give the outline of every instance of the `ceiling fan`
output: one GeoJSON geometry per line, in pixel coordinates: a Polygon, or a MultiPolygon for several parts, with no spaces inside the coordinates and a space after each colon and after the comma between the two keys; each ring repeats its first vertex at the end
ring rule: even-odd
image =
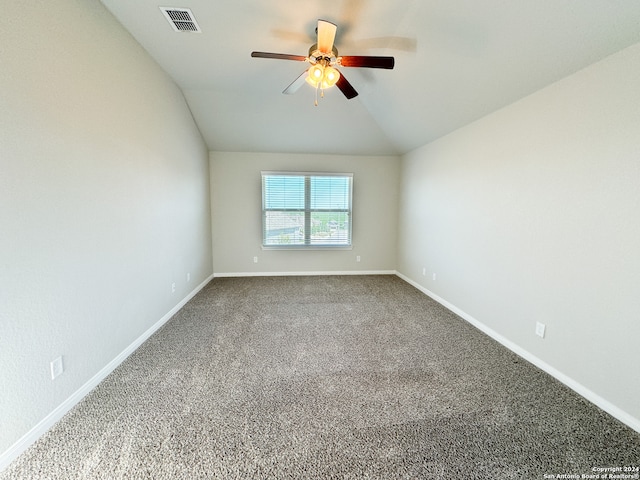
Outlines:
{"type": "Polygon", "coordinates": [[[305,82],[316,88],[316,98],[315,105],[318,106],[317,95],[319,90],[323,97],[324,90],[335,85],[349,100],[359,94],[336,67],[356,67],[394,69],[394,57],[382,56],[339,56],[338,51],[334,44],[337,26],[330,22],[323,20],[318,20],[317,29],[317,43],[310,47],[308,56],[274,53],[255,51],[251,53],[252,57],[302,61],[310,62],[311,66],[306,70],[283,91],[284,94],[294,94],[305,82]]]}

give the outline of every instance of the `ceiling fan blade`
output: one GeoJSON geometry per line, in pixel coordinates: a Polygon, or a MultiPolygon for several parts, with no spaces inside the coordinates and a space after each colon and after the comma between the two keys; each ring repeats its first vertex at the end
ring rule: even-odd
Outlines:
{"type": "Polygon", "coordinates": [[[299,55],[283,54],[277,53],[261,52],[255,51],[251,53],[251,57],[263,58],[278,59],[300,61],[306,61],[307,57],[299,55]]]}
{"type": "Polygon", "coordinates": [[[293,81],[282,93],[285,94],[292,94],[296,93],[303,84],[305,84],[305,80],[308,75],[308,71],[306,70],[302,72],[302,74],[293,81]]]}
{"type": "Polygon", "coordinates": [[[340,71],[340,76],[336,84],[336,85],[341,91],[347,99],[351,99],[357,96],[358,92],[354,88],[346,79],[340,71]]]}
{"type": "Polygon", "coordinates": [[[331,54],[333,47],[334,42],[337,29],[336,25],[330,22],[323,20],[318,20],[317,33],[317,47],[320,52],[328,54],[331,54]]]}
{"type": "Polygon", "coordinates": [[[343,56],[340,61],[340,65],[346,67],[361,67],[370,68],[393,69],[395,62],[394,57],[376,56],[343,56]]]}

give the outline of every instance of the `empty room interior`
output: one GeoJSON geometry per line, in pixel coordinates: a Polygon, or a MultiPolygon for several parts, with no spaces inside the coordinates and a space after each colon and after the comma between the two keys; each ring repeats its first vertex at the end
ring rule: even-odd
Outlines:
{"type": "Polygon", "coordinates": [[[449,1],[433,0],[243,1],[79,0],[2,2],[0,27],[0,478],[572,478],[559,475],[600,475],[587,478],[640,478],[640,3],[635,0],[449,1]]]}

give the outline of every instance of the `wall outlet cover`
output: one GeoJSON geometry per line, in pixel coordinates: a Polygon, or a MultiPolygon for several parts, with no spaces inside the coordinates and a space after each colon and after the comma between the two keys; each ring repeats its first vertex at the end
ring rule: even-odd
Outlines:
{"type": "Polygon", "coordinates": [[[51,377],[53,381],[56,377],[57,377],[63,373],[64,369],[62,357],[60,356],[50,362],[50,367],[51,377]]]}

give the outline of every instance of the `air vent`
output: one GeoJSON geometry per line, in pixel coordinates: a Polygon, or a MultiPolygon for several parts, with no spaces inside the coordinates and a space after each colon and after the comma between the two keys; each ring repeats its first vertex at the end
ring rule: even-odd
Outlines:
{"type": "Polygon", "coordinates": [[[194,17],[190,9],[169,7],[159,7],[175,31],[190,32],[202,32],[194,17]]]}

